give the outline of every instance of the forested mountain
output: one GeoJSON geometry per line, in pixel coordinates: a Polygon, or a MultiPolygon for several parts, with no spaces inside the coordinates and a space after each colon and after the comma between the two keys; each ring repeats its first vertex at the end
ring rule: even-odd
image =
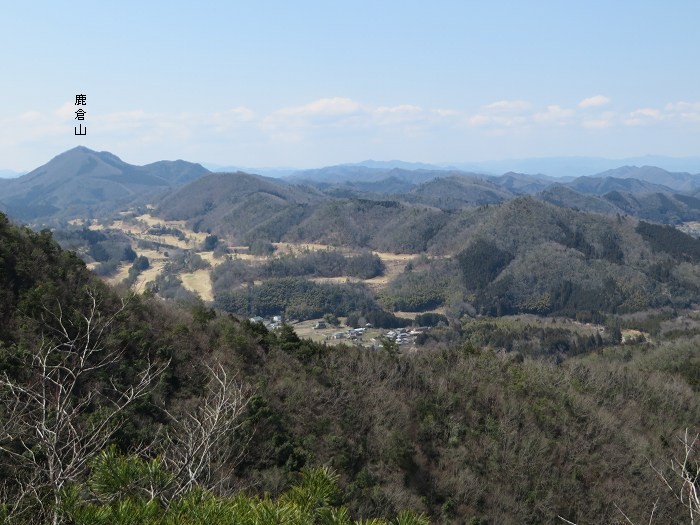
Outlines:
{"type": "Polygon", "coordinates": [[[636,166],[624,166],[606,171],[598,174],[595,176],[604,178],[611,177],[616,178],[635,179],[648,182],[655,184],[660,184],[679,192],[689,192],[700,188],[700,174],[693,174],[685,172],[671,172],[658,167],[645,165],[640,167],[636,166]]]}
{"type": "Polygon", "coordinates": [[[691,195],[658,193],[637,194],[626,192],[613,191],[603,196],[604,199],[618,207],[623,213],[648,220],[668,224],[676,224],[688,221],[697,221],[700,217],[700,198],[691,195]]]}
{"type": "Polygon", "coordinates": [[[182,186],[210,172],[201,166],[183,161],[161,161],[143,166],[129,165],[109,152],[96,152],[84,147],[76,147],[59,155],[44,165],[18,178],[2,181],[0,199],[0,209],[18,220],[33,223],[51,222],[76,218],[98,218],[136,202],[145,203],[147,198],[166,189],[182,186]]]}
{"type": "Polygon", "coordinates": [[[560,180],[554,178],[541,175],[531,175],[513,172],[509,172],[499,176],[491,176],[486,179],[500,186],[516,195],[529,194],[533,194],[537,193],[560,180]]]}
{"type": "MultiPolygon", "coordinates": [[[[420,206],[451,212],[508,201],[526,193],[558,206],[605,214],[631,215],[645,220],[673,224],[700,219],[700,203],[695,197],[661,185],[630,178],[600,177],[581,177],[568,183],[561,183],[547,177],[510,173],[497,177],[484,177],[462,172],[417,170],[412,172],[395,168],[388,170],[351,165],[319,170],[318,178],[301,185],[239,173],[226,179],[219,174],[170,195],[160,206],[162,216],[167,219],[186,219],[196,228],[210,230],[237,238],[242,243],[259,234],[272,241],[288,240],[333,242],[399,251],[406,250],[413,251],[427,244],[427,239],[396,243],[383,230],[383,225],[413,206],[418,206],[410,213],[419,213],[420,206]],[[352,200],[363,218],[361,222],[366,231],[360,235],[352,231],[358,219],[348,217],[347,226],[338,225],[339,217],[328,217],[328,211],[347,207],[352,200]],[[394,202],[393,211],[376,213],[389,202],[394,202]],[[364,214],[373,208],[377,224],[364,214]],[[235,177],[245,182],[237,185],[235,177]],[[377,236],[382,241],[369,241],[377,236]],[[340,177],[333,182],[331,176],[340,177]]],[[[445,217],[442,223],[449,222],[450,218],[445,217]]]]}
{"type": "Polygon", "coordinates": [[[399,197],[406,201],[432,206],[444,210],[457,210],[467,207],[499,203],[512,198],[514,194],[498,185],[475,176],[459,176],[453,175],[434,179],[418,186],[410,192],[399,197]]]}
{"type": "MultiPolygon", "coordinates": [[[[448,210],[391,200],[330,198],[317,190],[299,187],[283,188],[251,175],[219,175],[232,189],[226,193],[213,177],[203,178],[193,186],[210,192],[178,192],[162,205],[171,218],[188,218],[193,227],[205,228],[234,244],[260,242],[316,243],[336,247],[433,256],[432,262],[418,264],[396,276],[380,294],[380,301],[387,309],[419,312],[443,306],[455,319],[470,311],[499,316],[517,313],[555,314],[567,316],[639,312],[650,308],[685,308],[697,301],[699,287],[694,276],[700,272],[700,261],[691,255],[659,249],[643,230],[646,223],[620,212],[600,214],[552,205],[533,197],[518,197],[499,203],[448,210]]],[[[322,275],[312,270],[287,269],[282,273],[261,273],[260,264],[235,261],[226,279],[223,270],[216,271],[214,292],[221,307],[242,315],[268,314],[289,308],[300,318],[320,317],[324,309],[336,315],[346,315],[354,309],[377,309],[357,290],[325,290],[295,281],[245,292],[246,283],[283,277],[311,277],[322,275]],[[319,303],[315,298],[318,293],[351,299],[319,303]],[[269,299],[250,299],[261,295],[269,299]]],[[[698,241],[678,231],[675,243],[693,248],[698,241]]],[[[604,205],[607,201],[600,197],[582,196],[595,204],[604,205]]],[[[352,276],[339,270],[328,276],[352,276]]]]}
{"type": "Polygon", "coordinates": [[[329,196],[338,197],[371,197],[374,195],[378,198],[386,194],[395,194],[408,192],[415,188],[415,184],[410,183],[395,176],[390,176],[376,181],[346,181],[341,184],[337,183],[333,184],[329,183],[312,183],[329,196]]]}
{"type": "Polygon", "coordinates": [[[290,185],[278,180],[239,172],[231,174],[222,173],[212,174],[164,197],[158,204],[158,213],[165,219],[187,220],[196,231],[212,231],[244,243],[251,239],[275,240],[288,229],[303,219],[319,204],[329,199],[316,188],[290,185]]]}
{"type": "MultiPolygon", "coordinates": [[[[574,316],[579,312],[629,312],[664,306],[686,307],[698,300],[698,287],[693,276],[700,268],[694,256],[675,254],[659,249],[644,232],[645,227],[661,228],[629,217],[593,214],[552,206],[531,198],[518,198],[499,205],[467,210],[452,215],[426,243],[429,252],[452,256],[448,261],[423,268],[420,279],[430,283],[431,292],[424,303],[415,298],[424,296],[423,288],[408,274],[400,277],[382,293],[389,305],[401,304],[403,309],[428,309],[440,305],[453,305],[456,316],[464,312],[464,297],[473,306],[493,315],[521,312],[574,316]],[[406,279],[414,284],[405,285],[406,279]]],[[[699,241],[668,228],[678,234],[674,243],[693,249],[699,241]]]]}
{"type": "Polygon", "coordinates": [[[448,210],[502,202],[523,194],[534,195],[557,205],[604,213],[623,213],[654,221],[670,223],[700,219],[700,212],[693,194],[700,185],[697,175],[670,172],[651,166],[627,166],[566,182],[546,176],[510,172],[500,176],[489,176],[430,165],[393,162],[371,162],[300,171],[285,179],[273,179],[239,172],[227,180],[218,174],[200,186],[196,184],[179,193],[175,191],[209,173],[203,166],[182,161],[162,161],[143,166],[129,165],[109,152],[96,152],[83,147],[78,147],[57,156],[46,164],[16,179],[0,179],[0,208],[16,219],[37,224],[47,224],[74,218],[102,218],[116,210],[160,199],[167,193],[160,210],[164,218],[182,218],[200,222],[201,229],[213,229],[219,222],[243,224],[228,230],[239,237],[261,224],[267,216],[274,226],[263,228],[281,237],[279,221],[297,223],[308,218],[316,205],[330,199],[394,200],[405,203],[421,204],[448,210]],[[229,213],[214,209],[220,206],[237,208],[229,213]],[[248,207],[241,205],[241,197],[247,200],[254,194],[248,207]],[[577,193],[559,190],[562,184],[577,193]],[[586,198],[581,195],[597,196],[602,200],[586,198]],[[186,203],[191,195],[193,203],[186,203]],[[298,209],[284,209],[288,205],[298,209]]]}
{"type": "Polygon", "coordinates": [[[654,193],[613,190],[601,195],[578,192],[566,186],[560,185],[553,185],[536,195],[542,200],[562,207],[607,214],[620,214],[629,215],[642,219],[668,224],[676,224],[700,219],[700,201],[697,196],[668,192],[654,193]]]}
{"type": "Polygon", "coordinates": [[[316,169],[299,171],[286,178],[292,182],[300,182],[314,184],[334,184],[348,182],[377,182],[392,177],[409,184],[420,184],[436,178],[458,174],[467,174],[469,173],[444,168],[432,167],[428,165],[401,163],[374,163],[364,164],[351,164],[332,166],[316,169]]]}
{"type": "Polygon", "coordinates": [[[537,198],[560,207],[569,208],[598,213],[607,214],[614,214],[622,211],[619,207],[600,196],[581,193],[561,184],[554,184],[537,194],[537,198]]]}
{"type": "MultiPolygon", "coordinates": [[[[11,523],[199,523],[295,523],[324,522],[350,524],[361,518],[392,518],[403,511],[426,512],[433,523],[561,523],[560,516],[578,523],[613,523],[624,514],[646,521],[652,509],[658,523],[685,524],[688,509],[677,500],[654,469],[665,475],[673,490],[682,490],[682,479],[667,466],[671,457],[683,454],[683,430],[700,422],[696,341],[672,328],[698,324],[691,317],[655,331],[656,343],[616,344],[612,327],[604,340],[582,336],[578,325],[483,319],[468,320],[433,331],[416,354],[324,346],[299,339],[288,325],[276,331],[209,310],[199,302],[183,308],[146,296],[121,300],[118,293],[97,281],[73,254],[60,250],[48,232],[36,233],[12,225],[0,214],[1,303],[0,360],[0,468],[2,472],[2,517],[11,523]],[[529,357],[524,348],[564,350],[579,348],[560,364],[529,357]],[[136,402],[125,404],[108,426],[100,426],[146,374],[152,374],[136,402]],[[22,392],[45,399],[49,406],[60,400],[62,409],[44,411],[22,392]],[[216,409],[220,420],[198,419],[216,409]],[[584,343],[598,349],[593,355],[584,353],[584,343]],[[41,388],[43,377],[53,388],[41,388]]],[[[481,273],[464,272],[477,290],[487,285],[505,261],[518,259],[527,244],[557,238],[573,252],[610,261],[659,254],[693,264],[700,259],[700,249],[674,230],[624,221],[612,226],[621,254],[592,216],[547,206],[528,198],[489,209],[491,224],[478,229],[479,238],[458,259],[466,266],[471,256],[489,254],[481,273]],[[512,220],[532,216],[541,227],[536,233],[512,220]],[[625,236],[641,235],[646,245],[627,249],[625,236]],[[492,237],[503,224],[512,229],[504,238],[492,237]]],[[[417,515],[404,513],[394,523],[425,524],[417,515]]]]}
{"type": "Polygon", "coordinates": [[[675,193],[672,189],[659,184],[655,184],[632,178],[618,178],[609,176],[605,177],[594,176],[592,177],[581,177],[565,184],[567,186],[581,193],[597,195],[603,195],[612,191],[620,191],[637,194],[642,193],[675,193]]]}

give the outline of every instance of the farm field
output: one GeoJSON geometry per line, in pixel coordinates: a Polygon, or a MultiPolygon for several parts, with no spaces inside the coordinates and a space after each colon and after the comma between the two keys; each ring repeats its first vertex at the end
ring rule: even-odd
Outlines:
{"type": "MultiPolygon", "coordinates": [[[[195,232],[187,227],[185,221],[177,220],[166,221],[147,213],[130,217],[128,212],[124,212],[110,223],[89,223],[89,229],[97,231],[111,229],[118,230],[130,238],[133,250],[149,259],[150,267],[139,275],[133,286],[135,290],[143,291],[148,283],[153,282],[166,268],[168,260],[167,248],[177,249],[197,254],[211,267],[190,272],[181,272],[176,275],[182,282],[183,287],[198,294],[204,301],[212,301],[214,297],[211,280],[211,270],[225,261],[225,257],[215,257],[213,251],[200,249],[207,236],[206,232],[195,232]],[[159,245],[160,249],[145,249],[139,246],[144,244],[159,245]],[[180,231],[178,235],[171,233],[155,233],[153,229],[161,229],[167,231],[180,231]]],[[[403,271],[407,263],[417,257],[412,254],[398,254],[387,252],[372,252],[380,257],[385,267],[384,275],[368,279],[363,279],[347,276],[310,278],[313,282],[328,283],[362,282],[375,292],[382,289],[403,271]]],[[[275,256],[287,254],[300,254],[310,251],[336,250],[350,256],[353,251],[324,244],[303,242],[299,243],[281,242],[273,243],[275,256]]],[[[254,264],[263,264],[269,257],[250,254],[247,246],[230,245],[228,250],[231,257],[254,264]]],[[[118,266],[116,273],[105,279],[111,284],[118,284],[128,277],[130,264],[124,263],[118,266]]],[[[254,284],[261,284],[259,280],[254,284]]]]}

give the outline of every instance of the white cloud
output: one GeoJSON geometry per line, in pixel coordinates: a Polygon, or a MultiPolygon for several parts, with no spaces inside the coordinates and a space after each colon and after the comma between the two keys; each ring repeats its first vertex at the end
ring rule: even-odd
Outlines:
{"type": "Polygon", "coordinates": [[[275,112],[281,115],[290,116],[295,116],[322,115],[329,116],[354,114],[362,112],[362,105],[355,101],[347,98],[337,97],[331,98],[324,98],[302,106],[284,108],[275,112]]]}
{"type": "Polygon", "coordinates": [[[264,130],[270,131],[273,136],[287,136],[293,130],[293,135],[298,136],[304,129],[319,128],[357,127],[366,123],[368,112],[360,103],[351,99],[338,97],[320,99],[302,106],[287,107],[273,112],[261,120],[260,127],[264,130]]]}
{"type": "Polygon", "coordinates": [[[415,114],[422,112],[422,108],[418,106],[407,104],[400,105],[391,107],[381,106],[375,109],[375,114],[406,114],[408,113],[415,114]]]}
{"type": "Polygon", "coordinates": [[[483,126],[492,123],[492,117],[482,114],[478,114],[468,118],[467,121],[470,125],[475,126],[483,126]]]}
{"type": "Polygon", "coordinates": [[[248,121],[252,121],[255,117],[255,112],[247,107],[240,106],[221,112],[217,112],[213,113],[213,117],[217,120],[230,120],[241,121],[245,122],[248,121]]]}
{"type": "Polygon", "coordinates": [[[467,118],[467,122],[470,126],[483,127],[514,128],[526,124],[528,120],[528,117],[516,115],[493,115],[477,114],[467,118]]]}
{"type": "Polygon", "coordinates": [[[684,112],[691,111],[700,112],[700,102],[682,102],[678,102],[670,103],[666,105],[666,110],[674,112],[684,112]]]}
{"type": "Polygon", "coordinates": [[[298,143],[302,141],[304,137],[303,133],[291,131],[277,131],[272,133],[270,138],[275,142],[292,143],[298,143]]]}
{"type": "Polygon", "coordinates": [[[456,117],[460,115],[460,112],[455,110],[447,109],[435,109],[431,111],[435,115],[439,117],[456,117]]]}
{"type": "Polygon", "coordinates": [[[232,129],[239,127],[244,124],[253,122],[256,116],[255,112],[248,108],[240,106],[221,112],[216,112],[211,115],[211,120],[210,124],[217,133],[224,133],[232,129]]]}
{"type": "Polygon", "coordinates": [[[600,115],[594,118],[583,119],[582,125],[584,128],[595,129],[604,129],[612,127],[616,121],[616,113],[612,112],[605,112],[600,115]]]}
{"type": "Polygon", "coordinates": [[[390,107],[384,106],[379,107],[371,111],[373,117],[375,122],[380,125],[398,125],[417,122],[423,120],[424,116],[423,109],[418,106],[407,104],[395,106],[390,107]]]}
{"type": "Polygon", "coordinates": [[[23,121],[35,120],[41,117],[42,115],[40,112],[36,111],[28,111],[18,116],[18,120],[19,119],[23,121]]]}
{"type": "Polygon", "coordinates": [[[251,163],[268,155],[301,159],[320,151],[329,159],[338,150],[351,157],[355,152],[392,145],[399,151],[438,151],[448,156],[453,155],[451,148],[466,141],[483,140],[486,145],[499,136],[504,143],[517,135],[520,149],[553,139],[562,139],[585,128],[592,131],[613,128],[624,134],[624,126],[645,126],[650,130],[657,126],[697,129],[700,122],[700,102],[678,101],[656,107],[645,107],[624,111],[610,111],[610,98],[598,95],[567,107],[555,104],[533,106],[525,100],[500,100],[473,110],[446,107],[432,108],[400,101],[394,104],[373,105],[345,97],[325,97],[304,104],[284,107],[263,114],[243,105],[206,113],[193,110],[174,113],[158,113],[135,108],[107,113],[89,110],[86,120],[90,135],[83,139],[73,136],[75,106],[71,100],[51,110],[25,112],[0,118],[0,154],[9,162],[18,163],[18,150],[37,151],[37,145],[51,145],[53,151],[61,151],[79,143],[124,154],[128,151],[140,151],[145,158],[173,156],[203,160],[226,156],[251,163]]]}
{"type": "Polygon", "coordinates": [[[554,123],[565,124],[574,116],[575,112],[571,109],[563,108],[558,105],[548,105],[546,111],[536,113],[532,116],[534,121],[540,123],[554,123]]]}
{"type": "Polygon", "coordinates": [[[513,112],[524,111],[530,108],[531,104],[528,102],[523,100],[502,100],[490,104],[486,106],[486,110],[501,112],[513,112]]]}
{"type": "Polygon", "coordinates": [[[76,107],[73,102],[68,102],[55,109],[53,113],[56,117],[63,118],[73,118],[75,115],[76,107]]]}
{"type": "Polygon", "coordinates": [[[636,126],[643,125],[663,120],[667,117],[659,110],[652,108],[641,108],[630,113],[627,118],[623,119],[625,124],[631,126],[636,126]]]}
{"type": "Polygon", "coordinates": [[[598,95],[590,97],[584,99],[579,102],[579,108],[587,108],[598,107],[606,105],[610,103],[611,99],[605,96],[601,95],[598,95]]]}
{"type": "Polygon", "coordinates": [[[681,102],[670,103],[666,105],[666,111],[671,114],[677,119],[683,121],[696,122],[700,122],[700,102],[685,102],[681,101],[681,102]]]}

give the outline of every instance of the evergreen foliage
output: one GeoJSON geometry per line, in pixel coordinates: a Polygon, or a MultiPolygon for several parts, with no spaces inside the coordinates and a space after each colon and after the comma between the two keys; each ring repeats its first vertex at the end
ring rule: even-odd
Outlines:
{"type": "Polygon", "coordinates": [[[462,273],[465,285],[469,289],[482,289],[492,282],[509,263],[513,258],[512,254],[483,239],[477,239],[475,242],[457,256],[462,273]]]}
{"type": "Polygon", "coordinates": [[[379,308],[367,289],[359,285],[345,284],[341,285],[319,284],[297,277],[268,280],[257,286],[250,286],[246,289],[217,294],[215,301],[216,307],[228,312],[249,316],[257,315],[268,316],[284,313],[286,318],[303,320],[322,317],[326,313],[331,313],[337,316],[346,316],[350,312],[356,310],[378,310],[379,308]]]}
{"type": "MultiPolygon", "coordinates": [[[[299,338],[289,326],[277,331],[227,315],[215,315],[204,305],[185,310],[147,295],[133,298],[105,335],[105,348],[124,352],[121,363],[79,387],[82,393],[102,390],[112,384],[127,385],[148,360],[170,362],[152,393],[128,411],[113,437],[114,449],[108,448],[60,499],[65,522],[92,523],[340,523],[376,519],[375,523],[425,523],[422,512],[438,523],[560,523],[559,515],[578,523],[613,523],[621,519],[617,506],[638,521],[646,522],[654,503],[656,523],[685,524],[688,510],[676,501],[648,463],[664,471],[679,433],[700,421],[696,320],[691,314],[675,319],[668,309],[643,318],[629,317],[608,323],[605,331],[550,319],[526,322],[510,319],[481,319],[432,329],[418,352],[394,354],[347,347],[329,347],[299,338]],[[237,452],[217,489],[197,488],[172,496],[173,474],[157,452],[139,458],[128,453],[173,431],[171,414],[191,414],[207,394],[206,369],[214,362],[256,389],[231,444],[237,452]],[[628,326],[645,327],[657,329],[653,343],[615,342],[628,326]]],[[[60,249],[46,231],[38,233],[12,225],[0,214],[0,372],[19,381],[29,377],[19,358],[40,349],[47,309],[60,307],[77,324],[86,312],[85,287],[99,291],[103,316],[114,315],[122,303],[116,293],[96,280],[74,254],[60,249]]],[[[331,311],[326,297],[338,293],[333,302],[365,315],[376,308],[365,290],[347,287],[354,303],[333,289],[291,278],[234,294],[247,310],[249,299],[290,308],[294,299],[309,312],[323,305],[320,316],[331,311]]],[[[39,507],[15,507],[27,478],[6,453],[0,454],[5,516],[10,523],[46,523],[39,507]]],[[[495,269],[485,273],[483,294],[496,289],[521,254],[485,236],[485,241],[516,257],[493,278],[495,269]]],[[[569,304],[582,291],[572,288],[550,298],[550,304],[569,304]]],[[[617,238],[627,265],[634,255],[623,237],[617,238]]],[[[596,258],[601,244],[584,232],[596,258]]],[[[100,406],[84,415],[86,425],[100,414],[100,406]]],[[[611,294],[630,294],[622,279],[611,294]]],[[[585,260],[584,252],[563,246],[564,252],[585,260]]],[[[8,422],[7,405],[0,407],[0,422],[8,422]]],[[[600,258],[606,270],[620,266],[600,258]]],[[[597,310],[575,312],[592,319],[597,310]]],[[[516,290],[510,285],[501,297],[516,290]]]]}
{"type": "Polygon", "coordinates": [[[685,234],[670,226],[664,226],[648,223],[643,221],[639,221],[636,230],[651,246],[654,251],[667,253],[675,259],[691,261],[696,263],[700,261],[700,239],[695,239],[685,234]]]}
{"type": "Polygon", "coordinates": [[[311,251],[298,255],[286,255],[269,260],[260,268],[259,276],[265,278],[301,276],[326,277],[334,277],[345,276],[369,279],[382,274],[384,266],[381,260],[377,255],[370,252],[366,252],[356,255],[346,256],[335,250],[322,250],[318,251],[311,251]]]}

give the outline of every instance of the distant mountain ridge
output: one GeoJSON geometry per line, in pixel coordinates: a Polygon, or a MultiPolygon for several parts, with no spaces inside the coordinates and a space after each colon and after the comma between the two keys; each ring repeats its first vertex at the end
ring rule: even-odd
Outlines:
{"type": "Polygon", "coordinates": [[[500,203],[513,198],[514,194],[508,190],[490,181],[475,176],[451,175],[450,176],[435,178],[420,185],[408,193],[401,196],[405,201],[433,206],[443,210],[458,210],[466,207],[500,203]]]}
{"type": "Polygon", "coordinates": [[[182,161],[161,161],[142,166],[129,165],[112,153],[78,147],[61,154],[32,172],[14,179],[0,179],[0,208],[18,220],[38,225],[76,218],[98,218],[135,204],[158,202],[164,216],[196,220],[203,229],[217,229],[222,221],[248,238],[264,223],[267,232],[291,232],[290,227],[311,219],[319,205],[339,199],[398,203],[447,211],[508,201],[518,196],[527,195],[560,206],[601,213],[626,214],[657,222],[674,223],[700,219],[700,176],[685,172],[671,172],[655,166],[621,166],[595,174],[571,179],[555,178],[547,175],[510,172],[499,175],[489,175],[429,164],[397,161],[367,161],[299,171],[283,179],[238,172],[231,174],[212,173],[201,165],[182,161]]]}
{"type": "Polygon", "coordinates": [[[511,171],[527,173],[539,173],[558,178],[572,178],[597,174],[623,166],[657,166],[662,169],[674,172],[700,173],[700,156],[680,158],[648,155],[648,156],[613,159],[598,157],[553,157],[510,159],[476,162],[454,162],[449,164],[454,168],[467,171],[477,171],[492,175],[511,171]]]}
{"type": "Polygon", "coordinates": [[[619,178],[618,177],[602,176],[596,176],[580,177],[568,183],[563,184],[581,193],[599,195],[603,195],[612,191],[623,191],[633,193],[676,193],[673,189],[660,184],[656,184],[635,178],[619,178]]]}
{"type": "Polygon", "coordinates": [[[91,217],[96,214],[106,213],[133,202],[141,202],[150,195],[171,188],[180,187],[208,173],[201,165],[180,160],[174,161],[160,161],[142,166],[135,166],[124,162],[114,154],[107,152],[98,152],[79,146],[56,156],[44,165],[18,178],[3,181],[1,186],[0,209],[17,219],[25,222],[36,223],[78,217],[91,217]]]}
{"type": "Polygon", "coordinates": [[[634,179],[651,183],[665,186],[674,190],[684,192],[689,192],[700,188],[700,174],[695,175],[685,172],[671,172],[658,167],[645,165],[640,167],[634,166],[624,166],[606,171],[598,174],[597,177],[609,177],[630,179],[634,179]]]}

